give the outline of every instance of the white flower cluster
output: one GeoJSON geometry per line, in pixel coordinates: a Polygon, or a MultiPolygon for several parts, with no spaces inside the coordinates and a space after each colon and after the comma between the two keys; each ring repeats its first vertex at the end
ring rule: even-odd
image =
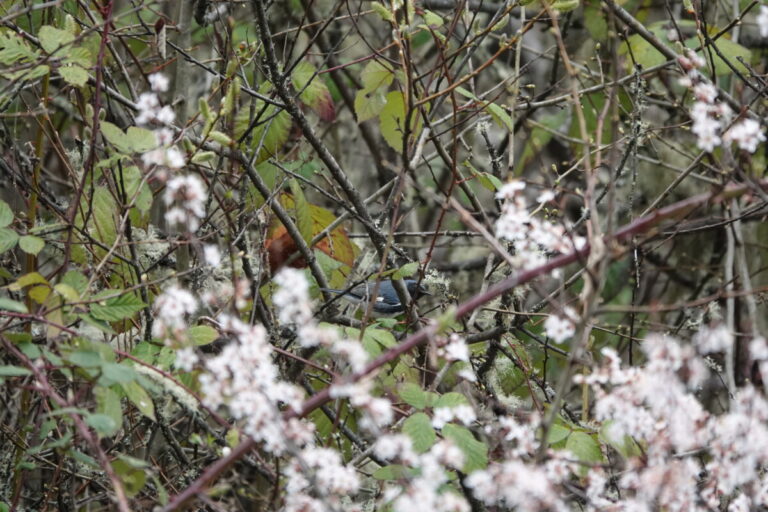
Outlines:
{"type": "MultiPolygon", "coordinates": [[[[621,368],[619,356],[611,349],[605,349],[603,367],[587,377],[579,376],[576,381],[590,383],[596,396],[595,415],[609,426],[604,432],[615,445],[639,443],[643,446],[643,456],[629,459],[629,466],[617,483],[621,499],[603,492],[605,476],[592,471],[588,494],[592,510],[642,510],[699,511],[719,509],[723,496],[732,498],[730,510],[754,510],[768,505],[768,477],[762,470],[768,463],[768,401],[750,385],[739,390],[729,411],[717,416],[706,411],[693,392],[708,375],[707,367],[691,345],[682,346],[676,340],[662,336],[650,336],[642,343],[648,362],[644,367],[621,368]],[[707,456],[699,457],[700,450],[707,456]]],[[[695,337],[700,352],[723,351],[732,340],[730,334],[720,328],[704,330],[695,337]]]]}
{"type": "Polygon", "coordinates": [[[690,109],[690,116],[693,122],[691,130],[697,137],[697,146],[704,151],[711,152],[723,143],[736,143],[740,149],[754,153],[758,144],[766,140],[762,128],[758,122],[752,119],[746,118],[735,123],[723,133],[733,118],[733,112],[727,104],[717,101],[718,91],[711,83],[707,82],[698,69],[705,65],[705,61],[693,52],[689,50],[686,55],[679,57],[678,62],[687,74],[678,82],[685,87],[691,88],[696,100],[690,109]]]}
{"type": "Polygon", "coordinates": [[[517,267],[524,270],[534,268],[546,263],[548,253],[567,253],[585,246],[586,240],[582,237],[568,233],[564,226],[540,219],[530,214],[528,210],[528,203],[523,193],[526,185],[523,181],[512,181],[507,183],[497,192],[496,197],[504,201],[501,214],[496,223],[496,233],[497,237],[513,242],[515,251],[512,257],[517,267]]]}
{"type": "Polygon", "coordinates": [[[756,17],[756,21],[761,37],[768,38],[768,6],[761,4],[758,16],[756,17]]]}
{"type": "MultiPolygon", "coordinates": [[[[158,73],[148,76],[152,92],[141,93],[137,102],[138,113],[135,119],[138,125],[146,125],[152,123],[156,123],[163,126],[171,124],[175,119],[175,114],[170,106],[161,106],[157,93],[168,91],[169,81],[164,75],[158,73]]],[[[184,167],[185,159],[181,151],[173,144],[174,134],[170,129],[162,127],[154,131],[158,147],[142,155],[142,162],[148,167],[155,165],[167,167],[171,169],[178,169],[184,167]]]]}
{"type": "Polygon", "coordinates": [[[260,325],[247,325],[235,317],[225,315],[221,320],[222,329],[234,339],[215,357],[205,362],[206,372],[199,377],[205,404],[214,409],[226,403],[231,414],[244,423],[243,432],[259,442],[263,442],[266,450],[272,453],[281,454],[291,445],[303,445],[312,440],[312,431],[305,422],[283,422],[280,404],[296,410],[300,408],[304,394],[300,388],[280,379],[278,369],[272,360],[272,347],[268,342],[266,330],[260,325]]]}
{"type": "Polygon", "coordinates": [[[562,308],[563,316],[553,314],[548,316],[544,323],[544,327],[546,335],[558,344],[562,343],[573,336],[575,332],[575,323],[578,317],[572,308],[566,306],[562,308]]]}
{"type": "Polygon", "coordinates": [[[168,181],[163,198],[166,205],[170,207],[165,214],[165,220],[172,226],[178,225],[190,232],[195,232],[200,226],[200,220],[205,217],[205,203],[208,195],[200,178],[194,175],[186,175],[184,176],[177,176],[168,181]]]}
{"type": "Polygon", "coordinates": [[[469,348],[464,338],[456,333],[452,333],[447,337],[439,337],[436,342],[437,348],[437,355],[449,362],[469,362],[470,358],[469,348]]]}
{"type": "Polygon", "coordinates": [[[464,463],[464,454],[450,440],[445,439],[433,445],[426,453],[418,454],[414,451],[411,440],[408,436],[401,434],[381,436],[374,445],[374,452],[379,458],[389,461],[397,461],[404,465],[418,470],[414,476],[403,481],[402,485],[391,484],[386,487],[382,499],[383,504],[388,504],[394,512],[411,512],[415,510],[428,510],[452,512],[469,512],[470,507],[465,498],[447,488],[449,478],[448,469],[461,469],[464,463]]]}
{"type": "Polygon", "coordinates": [[[157,297],[154,304],[155,317],[152,327],[152,334],[155,338],[162,339],[167,345],[172,345],[176,342],[183,342],[185,338],[185,332],[188,327],[188,316],[194,314],[198,308],[198,302],[194,295],[177,284],[173,284],[157,297]]]}
{"type": "Polygon", "coordinates": [[[292,459],[285,471],[287,482],[285,486],[286,501],[284,510],[300,512],[305,511],[325,511],[340,510],[342,497],[356,492],[359,486],[359,479],[354,468],[343,464],[339,452],[334,449],[309,446],[292,459]],[[324,494],[322,500],[312,496],[312,489],[313,485],[324,494]]]}
{"type": "Polygon", "coordinates": [[[433,410],[432,426],[436,429],[441,429],[448,423],[454,420],[458,420],[466,426],[471,425],[476,419],[476,415],[474,409],[470,406],[466,404],[463,404],[452,407],[438,407],[433,410]]]}

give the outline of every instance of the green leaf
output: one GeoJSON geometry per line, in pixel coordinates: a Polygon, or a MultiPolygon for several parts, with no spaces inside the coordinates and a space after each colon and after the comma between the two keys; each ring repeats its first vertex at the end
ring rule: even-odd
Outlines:
{"type": "Polygon", "coordinates": [[[407,277],[411,276],[417,272],[419,267],[419,262],[415,261],[403,265],[392,274],[392,279],[403,279],[407,277]]]}
{"type": "Polygon", "coordinates": [[[94,413],[83,414],[84,421],[100,435],[98,436],[104,437],[113,435],[117,431],[117,426],[113,418],[105,414],[94,413]]]}
{"type": "Polygon", "coordinates": [[[87,286],[89,281],[87,277],[82,273],[78,271],[74,270],[70,270],[63,276],[60,282],[64,284],[68,285],[75,289],[81,297],[85,294],[87,286]]]}
{"type": "Polygon", "coordinates": [[[143,415],[154,421],[156,421],[154,410],[154,404],[146,391],[136,380],[121,384],[123,390],[128,398],[137,408],[143,415]]]}
{"type": "Polygon", "coordinates": [[[129,202],[135,199],[134,206],[143,214],[148,213],[152,205],[153,197],[151,189],[144,179],[139,167],[131,166],[123,169],[122,175],[126,198],[129,202]]]}
{"type": "MultiPolygon", "coordinates": [[[[107,299],[102,303],[93,303],[90,308],[91,314],[94,318],[108,322],[113,322],[128,318],[145,307],[147,305],[139,299],[135,294],[131,292],[107,299]]],[[[118,290],[107,290],[102,294],[109,295],[113,295],[121,292],[118,290]]]]}
{"type": "Polygon", "coordinates": [[[445,438],[452,440],[463,453],[465,457],[463,472],[468,473],[476,470],[486,468],[488,461],[487,454],[488,450],[487,446],[483,443],[475,439],[472,433],[464,427],[449,423],[442,428],[442,433],[445,438]]]}
{"type": "Polygon", "coordinates": [[[401,151],[403,147],[402,141],[405,130],[405,122],[406,108],[403,93],[396,91],[392,91],[386,95],[386,104],[380,114],[380,131],[386,142],[396,151],[401,151]]]}
{"type": "Polygon", "coordinates": [[[313,222],[308,203],[298,182],[296,179],[289,180],[291,193],[293,194],[294,216],[296,220],[296,225],[304,241],[307,243],[311,242],[313,235],[313,222]]]}
{"type": "Polygon", "coordinates": [[[414,476],[414,471],[406,466],[395,464],[379,467],[372,475],[376,480],[398,480],[414,476]]]}
{"type": "Polygon", "coordinates": [[[4,228],[8,226],[12,223],[14,217],[11,209],[9,205],[4,201],[0,199],[0,228],[4,228]]]}
{"type": "Polygon", "coordinates": [[[104,361],[101,354],[93,350],[78,350],[68,355],[66,358],[71,364],[84,368],[96,368],[101,367],[104,361]]]}
{"type": "Polygon", "coordinates": [[[363,122],[379,115],[384,108],[387,102],[386,96],[383,89],[371,91],[360,90],[356,94],[354,102],[354,107],[358,122],[363,122]]]}
{"type": "Polygon", "coordinates": [[[496,191],[500,189],[504,184],[495,176],[489,173],[481,172],[476,175],[481,185],[488,190],[492,191],[496,191]]]}
{"type": "Polygon", "coordinates": [[[124,141],[127,147],[134,152],[139,153],[143,153],[159,147],[157,137],[153,131],[139,127],[132,126],[127,129],[124,141]]]}
{"type": "Polygon", "coordinates": [[[10,311],[20,313],[28,313],[26,305],[20,302],[11,299],[6,297],[0,297],[0,310],[10,311]]]}
{"type": "Polygon", "coordinates": [[[436,408],[444,407],[451,408],[461,405],[468,405],[469,403],[466,397],[460,393],[454,392],[449,392],[439,397],[434,406],[436,408]]]}
{"type": "Polygon", "coordinates": [[[75,65],[63,66],[58,69],[59,73],[66,83],[78,87],[82,87],[87,83],[89,76],[87,71],[82,67],[75,65]]]}
{"type": "Polygon", "coordinates": [[[363,86],[363,91],[369,92],[388,87],[393,82],[394,74],[391,68],[387,63],[375,59],[368,62],[361,72],[361,79],[363,86]]]}
{"type": "MultiPolygon", "coordinates": [[[[569,436],[566,442],[565,449],[571,452],[580,461],[587,463],[598,463],[603,461],[603,456],[598,442],[590,435],[584,432],[576,431],[569,436]]],[[[588,467],[583,467],[579,469],[579,474],[586,474],[588,467]]]]}
{"type": "Polygon", "coordinates": [[[1,254],[15,247],[19,237],[17,233],[13,230],[8,228],[0,228],[0,254],[1,254]]]}
{"type": "Polygon", "coordinates": [[[378,2],[372,2],[371,7],[375,13],[379,15],[383,20],[392,22],[393,23],[396,21],[393,13],[386,7],[382,3],[378,2]]]}
{"type": "Polygon", "coordinates": [[[119,477],[122,483],[126,493],[130,499],[140,492],[146,483],[146,477],[147,473],[145,468],[138,468],[128,462],[122,458],[112,462],[113,469],[119,477]]]}
{"type": "Polygon", "coordinates": [[[566,439],[570,435],[572,431],[571,429],[556,423],[552,424],[548,433],[547,440],[547,445],[553,445],[558,443],[566,439]]]}
{"type": "Polygon", "coordinates": [[[614,421],[607,421],[602,426],[599,433],[601,439],[612,447],[626,459],[643,455],[642,451],[636,442],[629,435],[619,436],[610,430],[614,421]]]}
{"type": "MultiPolygon", "coordinates": [[[[106,187],[97,187],[94,192],[92,203],[93,213],[93,221],[95,225],[96,238],[108,246],[112,246],[116,238],[117,229],[116,226],[116,216],[119,212],[118,206],[114,198],[106,187]]],[[[100,252],[105,253],[104,249],[100,249],[100,252]]],[[[87,209],[82,210],[87,212],[87,209]]]]}
{"type": "Polygon", "coordinates": [[[425,9],[422,15],[425,22],[430,28],[434,28],[441,27],[444,23],[443,18],[439,15],[431,11],[425,9]]]}
{"type": "Polygon", "coordinates": [[[0,366],[0,378],[5,377],[12,377],[27,376],[32,374],[32,372],[26,368],[18,366],[8,365],[0,366]]]}
{"type": "Polygon", "coordinates": [[[119,394],[111,388],[103,386],[95,386],[93,391],[97,403],[96,412],[103,415],[110,417],[113,421],[115,427],[114,431],[105,433],[104,436],[113,436],[122,426],[122,408],[119,394]]]}
{"type": "Polygon", "coordinates": [[[469,91],[461,87],[457,87],[456,92],[481,104],[482,104],[484,109],[501,128],[506,128],[510,133],[514,133],[514,124],[511,117],[509,115],[502,107],[491,102],[488,102],[479,98],[469,91]]]}
{"type": "MultiPolygon", "coordinates": [[[[250,132],[251,148],[259,152],[255,163],[258,164],[279,153],[289,136],[293,118],[284,110],[280,110],[276,107],[271,105],[265,107],[265,103],[257,99],[254,103],[254,111],[258,117],[255,121],[254,129],[250,132]]],[[[235,118],[235,139],[240,139],[251,124],[249,108],[241,108],[235,118]]]]}
{"type": "Polygon", "coordinates": [[[424,409],[428,403],[428,398],[426,393],[419,385],[408,382],[400,386],[398,393],[402,400],[416,409],[424,409]]]}
{"type": "Polygon", "coordinates": [[[207,345],[219,338],[219,334],[217,330],[210,326],[204,325],[198,325],[187,329],[187,337],[194,345],[198,346],[207,345]]]}
{"type": "Polygon", "coordinates": [[[58,49],[71,43],[75,38],[72,33],[47,25],[40,27],[38,35],[41,46],[48,54],[52,54],[58,49]]]}
{"type": "Polygon", "coordinates": [[[102,121],[99,126],[102,134],[106,140],[112,144],[118,151],[128,154],[132,152],[125,133],[117,126],[107,121],[102,121]]]}
{"type": "Polygon", "coordinates": [[[303,60],[293,70],[291,78],[295,89],[300,92],[299,98],[304,103],[314,110],[324,121],[332,121],[335,117],[335,109],[330,92],[326,84],[320,79],[315,67],[309,61],[303,60]]]}
{"type": "Polygon", "coordinates": [[[30,235],[25,235],[20,238],[18,243],[20,248],[26,253],[36,255],[44,248],[45,242],[42,238],[36,236],[30,235]]]}
{"type": "Polygon", "coordinates": [[[37,284],[49,284],[45,277],[38,272],[31,272],[22,276],[13,283],[8,286],[9,290],[14,291],[18,291],[25,287],[37,284]]]}
{"type": "Polygon", "coordinates": [[[403,424],[402,428],[402,432],[410,437],[412,441],[414,450],[418,453],[426,452],[436,442],[437,436],[431,424],[429,416],[422,412],[417,412],[406,419],[403,424]]]}
{"type": "Polygon", "coordinates": [[[126,364],[110,362],[105,362],[102,366],[102,374],[99,380],[99,384],[103,386],[110,386],[114,384],[123,384],[134,380],[137,378],[137,374],[134,368],[126,364]]]}
{"type": "Polygon", "coordinates": [[[398,343],[391,332],[386,330],[370,327],[365,331],[364,338],[369,338],[377,343],[381,346],[386,349],[395,347],[398,343]]]}
{"type": "MultiPolygon", "coordinates": [[[[38,51],[32,49],[21,36],[10,31],[0,32],[0,63],[4,64],[9,66],[16,63],[28,63],[37,61],[40,55],[38,51]]],[[[14,79],[14,76],[6,76],[3,78],[14,79]]],[[[20,74],[16,76],[24,76],[20,74]]]]}

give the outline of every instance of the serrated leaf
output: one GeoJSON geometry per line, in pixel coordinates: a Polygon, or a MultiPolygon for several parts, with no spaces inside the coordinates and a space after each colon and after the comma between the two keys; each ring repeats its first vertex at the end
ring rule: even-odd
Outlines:
{"type": "Polygon", "coordinates": [[[195,346],[201,346],[209,344],[219,338],[219,334],[217,330],[210,326],[204,325],[197,325],[199,326],[194,326],[187,329],[187,337],[195,346]]]}
{"type": "Polygon", "coordinates": [[[402,428],[402,432],[410,437],[413,445],[414,450],[418,453],[423,453],[430,449],[437,439],[437,436],[431,424],[429,416],[422,412],[417,412],[406,419],[403,424],[402,428]]]}
{"type": "Polygon", "coordinates": [[[143,415],[154,421],[156,421],[154,410],[154,404],[146,391],[136,380],[121,384],[123,390],[128,398],[137,408],[143,415]]]}
{"type": "Polygon", "coordinates": [[[424,409],[427,405],[428,402],[426,393],[419,385],[412,383],[404,383],[399,389],[398,394],[401,398],[404,401],[408,404],[417,409],[424,409]]]}
{"type": "Polygon", "coordinates": [[[472,433],[464,427],[449,423],[442,428],[442,435],[446,438],[452,440],[463,453],[465,458],[464,465],[462,469],[466,474],[476,470],[486,468],[488,461],[487,454],[488,450],[487,446],[483,443],[475,439],[472,433]]]}
{"type": "Polygon", "coordinates": [[[37,255],[41,251],[45,245],[45,241],[41,238],[33,235],[25,235],[20,238],[18,242],[21,249],[25,252],[29,254],[37,255]]]}
{"type": "Polygon", "coordinates": [[[8,226],[12,223],[14,217],[13,212],[8,204],[4,201],[0,199],[0,228],[4,228],[8,226]]]}
{"type": "MultiPolygon", "coordinates": [[[[18,62],[25,63],[36,61],[41,54],[37,51],[33,50],[21,36],[10,31],[0,32],[0,63],[4,64],[9,66],[18,62]]],[[[14,79],[8,76],[5,78],[14,79]]]]}
{"type": "Polygon", "coordinates": [[[59,73],[64,80],[71,85],[78,87],[82,87],[87,83],[89,76],[87,71],[82,67],[75,65],[63,66],[58,69],[59,73]]]}
{"type": "Polygon", "coordinates": [[[68,64],[76,64],[86,69],[95,63],[91,52],[87,47],[71,47],[67,52],[67,56],[64,61],[68,64]]]}
{"type": "Polygon", "coordinates": [[[20,302],[11,299],[6,297],[0,297],[0,310],[10,311],[20,313],[28,313],[26,305],[20,302]]]}
{"type": "Polygon", "coordinates": [[[60,48],[71,43],[75,38],[72,33],[47,25],[40,27],[38,34],[41,47],[50,55],[60,48]]]}
{"type": "MultiPolygon", "coordinates": [[[[94,318],[108,322],[113,322],[128,318],[145,307],[147,305],[139,299],[134,293],[127,293],[107,299],[102,303],[92,303],[90,309],[91,314],[94,318]]],[[[119,290],[108,290],[107,294],[111,295],[119,292],[119,290]]]]}
{"type": "Polygon", "coordinates": [[[0,228],[0,254],[14,248],[19,238],[19,236],[14,230],[7,228],[0,228]]]}
{"type": "Polygon", "coordinates": [[[469,403],[466,397],[460,393],[454,392],[449,392],[439,397],[434,405],[435,408],[445,407],[448,408],[452,408],[461,405],[468,405],[469,403]]]}

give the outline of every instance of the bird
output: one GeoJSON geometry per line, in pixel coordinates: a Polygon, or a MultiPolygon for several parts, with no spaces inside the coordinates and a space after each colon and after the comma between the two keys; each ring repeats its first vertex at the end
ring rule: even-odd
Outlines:
{"type": "MultiPolygon", "coordinates": [[[[379,315],[395,315],[404,312],[405,308],[399,298],[391,280],[382,280],[378,286],[378,294],[373,304],[373,312],[379,315]]],[[[322,291],[335,294],[344,299],[352,303],[362,303],[367,307],[376,286],[376,281],[367,281],[350,289],[342,290],[337,289],[321,288],[322,291]]],[[[416,300],[420,297],[426,295],[431,295],[427,289],[417,281],[412,279],[405,279],[404,282],[412,299],[416,300]]]]}

